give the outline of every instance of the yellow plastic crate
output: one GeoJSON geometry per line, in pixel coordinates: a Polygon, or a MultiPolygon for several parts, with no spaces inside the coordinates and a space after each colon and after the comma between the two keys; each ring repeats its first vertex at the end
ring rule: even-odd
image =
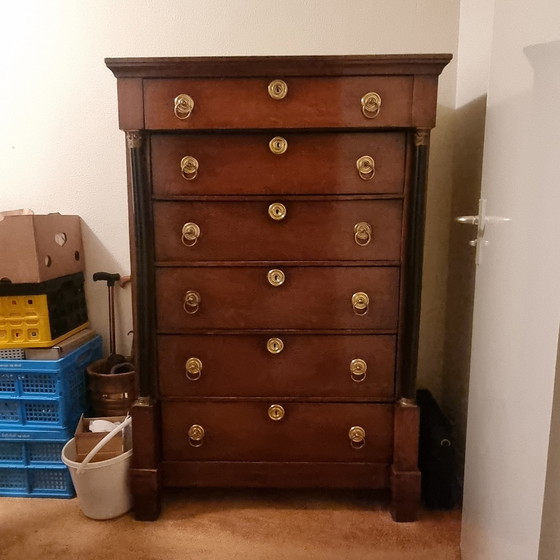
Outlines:
{"type": "MultiPolygon", "coordinates": [[[[0,296],[0,349],[35,347],[51,347],[88,326],[83,289],[83,274],[78,274],[37,285],[37,289],[43,290],[47,292],[42,294],[14,294],[0,296]]],[[[2,286],[3,291],[21,291],[32,285],[12,285],[11,287],[2,286]]]]}

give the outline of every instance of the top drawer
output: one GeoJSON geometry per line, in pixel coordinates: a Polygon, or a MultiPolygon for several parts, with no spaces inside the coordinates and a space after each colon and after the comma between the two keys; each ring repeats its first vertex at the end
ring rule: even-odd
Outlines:
{"type": "Polygon", "coordinates": [[[155,130],[184,130],[203,129],[258,128],[387,127],[403,127],[412,126],[413,76],[361,76],[359,77],[291,78],[205,79],[148,79],[144,81],[145,128],[155,130]]]}

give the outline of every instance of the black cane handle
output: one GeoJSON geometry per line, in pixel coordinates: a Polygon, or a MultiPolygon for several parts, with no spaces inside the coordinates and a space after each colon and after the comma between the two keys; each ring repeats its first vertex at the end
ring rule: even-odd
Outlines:
{"type": "Polygon", "coordinates": [[[113,273],[101,272],[97,272],[93,274],[93,281],[106,281],[108,287],[113,287],[115,283],[120,279],[120,274],[116,273],[112,274],[113,273]]]}

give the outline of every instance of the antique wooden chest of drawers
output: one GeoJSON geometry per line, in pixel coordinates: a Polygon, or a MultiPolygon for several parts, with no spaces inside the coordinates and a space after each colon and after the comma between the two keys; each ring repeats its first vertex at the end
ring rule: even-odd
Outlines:
{"type": "Polygon", "coordinates": [[[131,474],[135,513],[140,520],[158,517],[162,488],[178,486],[327,487],[387,489],[391,491],[391,510],[396,520],[413,520],[419,499],[420,475],[417,468],[418,410],[414,403],[422,258],[425,184],[429,133],[435,122],[438,77],[450,55],[408,55],[400,56],[282,57],[108,59],[106,63],[118,79],[119,122],[127,137],[136,360],[141,394],[133,409],[134,456],[131,474]]]}

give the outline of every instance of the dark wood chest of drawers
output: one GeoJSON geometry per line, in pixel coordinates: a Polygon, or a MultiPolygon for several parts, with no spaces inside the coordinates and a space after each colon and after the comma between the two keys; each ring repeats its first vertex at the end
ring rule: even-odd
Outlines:
{"type": "Polygon", "coordinates": [[[420,475],[417,468],[418,410],[414,403],[423,238],[424,198],[429,132],[435,122],[438,77],[450,55],[395,56],[108,59],[107,64],[118,79],[119,122],[127,137],[136,359],[141,395],[133,408],[134,456],[131,477],[137,519],[157,518],[162,488],[179,486],[326,487],[390,489],[393,516],[398,520],[413,520],[419,499],[420,475]]]}

